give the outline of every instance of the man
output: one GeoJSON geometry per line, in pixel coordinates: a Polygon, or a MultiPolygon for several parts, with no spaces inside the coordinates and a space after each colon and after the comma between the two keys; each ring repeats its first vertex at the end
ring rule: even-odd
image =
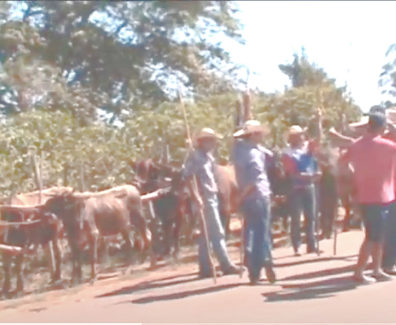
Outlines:
{"type": "MultiPolygon", "coordinates": [[[[392,275],[396,275],[396,205],[395,203],[390,206],[388,219],[386,227],[385,239],[382,263],[382,266],[385,273],[392,275]]],[[[333,129],[330,132],[334,142],[338,143],[338,145],[345,147],[351,146],[356,140],[356,139],[342,135],[333,129]]],[[[386,139],[396,142],[396,127],[391,123],[387,123],[388,129],[382,136],[386,139]]],[[[378,105],[371,107],[369,114],[378,113],[383,114],[387,114],[385,110],[378,105]]],[[[358,130],[360,134],[365,126],[367,130],[367,121],[357,123],[353,123],[353,126],[358,126],[358,130]]]]}
{"type": "Polygon", "coordinates": [[[267,130],[257,121],[253,120],[245,121],[244,128],[234,133],[236,140],[234,148],[233,157],[238,185],[240,190],[239,204],[245,217],[244,239],[245,259],[249,274],[250,284],[256,284],[260,281],[262,267],[265,268],[267,279],[272,283],[276,281],[276,277],[273,268],[271,249],[271,229],[270,196],[271,192],[266,170],[266,155],[270,153],[260,145],[267,130]]]}
{"type": "Polygon", "coordinates": [[[383,249],[390,206],[395,200],[396,152],[396,144],[393,142],[382,137],[386,128],[387,123],[385,114],[379,112],[369,113],[369,117],[366,134],[350,146],[345,154],[341,158],[341,162],[351,163],[354,169],[354,179],[356,187],[356,199],[359,204],[365,227],[365,238],[360,249],[359,256],[354,275],[354,279],[358,282],[363,283],[371,283],[376,281],[391,280],[390,276],[383,272],[381,266],[383,254],[383,249]],[[363,274],[370,257],[373,259],[373,273],[371,278],[363,274]]]}
{"type": "MultiPolygon", "coordinates": [[[[239,270],[231,261],[226,250],[225,233],[220,218],[218,206],[218,188],[216,183],[214,174],[215,162],[212,152],[217,147],[217,140],[221,138],[215,131],[209,128],[203,128],[196,138],[195,150],[191,153],[186,162],[183,171],[183,178],[189,185],[194,200],[200,209],[203,209],[210,243],[217,258],[220,264],[221,269],[225,275],[232,274],[239,274],[239,270]],[[196,177],[199,189],[199,193],[195,192],[191,181],[194,176],[196,177]]],[[[210,263],[210,257],[203,232],[202,230],[199,239],[199,259],[200,277],[204,278],[212,276],[212,266],[210,263]]]]}
{"type": "Polygon", "coordinates": [[[319,181],[321,176],[316,159],[314,155],[316,142],[310,142],[305,140],[305,132],[299,125],[294,125],[289,128],[288,135],[288,146],[283,154],[283,161],[286,173],[292,181],[292,188],[289,196],[291,220],[291,235],[293,248],[296,256],[301,256],[299,250],[301,243],[301,234],[300,223],[301,213],[304,214],[306,225],[307,249],[307,253],[311,253],[317,251],[317,245],[315,237],[315,225],[317,214],[317,201],[315,183],[319,181]]]}

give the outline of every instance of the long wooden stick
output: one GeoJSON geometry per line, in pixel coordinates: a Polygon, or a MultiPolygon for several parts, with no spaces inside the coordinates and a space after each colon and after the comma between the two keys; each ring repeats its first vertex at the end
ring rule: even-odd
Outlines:
{"type": "MultiPolygon", "coordinates": [[[[209,258],[209,262],[211,265],[213,279],[215,284],[217,283],[217,279],[216,272],[212,257],[208,233],[207,225],[203,209],[199,207],[199,214],[201,222],[201,227],[204,234],[205,244],[206,242],[208,256],[209,258]]],[[[190,152],[193,152],[193,147],[191,135],[189,126],[185,107],[180,91],[178,93],[180,104],[183,114],[189,146],[190,152]]],[[[197,181],[195,175],[192,176],[192,182],[193,190],[196,196],[200,198],[200,195],[198,189],[197,181]]]]}
{"type": "Polygon", "coordinates": [[[22,253],[22,248],[18,246],[12,246],[4,244],[0,244],[0,252],[6,253],[12,255],[17,255],[21,253],[22,253]]]}
{"type": "Polygon", "coordinates": [[[0,228],[4,227],[21,226],[26,226],[39,223],[42,221],[38,220],[28,220],[26,221],[17,222],[5,221],[0,221],[0,228]]]}

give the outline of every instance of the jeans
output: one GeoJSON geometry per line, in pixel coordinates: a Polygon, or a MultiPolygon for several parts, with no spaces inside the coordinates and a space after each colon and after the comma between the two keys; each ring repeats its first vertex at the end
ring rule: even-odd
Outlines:
{"type": "Polygon", "coordinates": [[[396,262],[396,203],[394,203],[390,206],[385,235],[384,251],[383,260],[383,268],[391,268],[395,266],[396,262]]]}
{"type": "MultiPolygon", "coordinates": [[[[222,225],[219,213],[218,202],[217,197],[213,197],[205,199],[204,215],[210,244],[213,249],[215,255],[220,264],[222,271],[225,271],[233,265],[228,255],[226,245],[224,229],[222,225]]],[[[211,269],[210,258],[208,254],[208,249],[203,231],[202,230],[198,240],[198,251],[199,259],[200,275],[211,275],[211,269]]]]}
{"type": "Polygon", "coordinates": [[[328,238],[330,237],[333,230],[334,223],[337,213],[338,197],[336,187],[331,184],[322,182],[320,185],[319,199],[320,207],[319,207],[321,219],[321,226],[324,236],[328,238]]]}
{"type": "Polygon", "coordinates": [[[270,230],[271,223],[270,202],[268,198],[262,197],[250,199],[244,202],[242,208],[245,218],[244,238],[245,262],[250,276],[255,278],[259,277],[262,267],[272,266],[272,256],[271,251],[272,247],[271,242],[271,228],[270,230]]]}
{"type": "Polygon", "coordinates": [[[297,252],[301,244],[301,224],[300,226],[301,213],[304,213],[306,227],[305,229],[307,240],[307,250],[310,252],[315,251],[316,247],[315,230],[316,216],[317,212],[316,201],[316,194],[315,187],[312,187],[300,189],[296,189],[290,193],[290,202],[291,224],[291,235],[293,248],[297,252]]]}

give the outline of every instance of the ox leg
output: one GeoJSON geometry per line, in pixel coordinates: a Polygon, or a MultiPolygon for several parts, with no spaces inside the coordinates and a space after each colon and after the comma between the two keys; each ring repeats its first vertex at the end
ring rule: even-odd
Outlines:
{"type": "Polygon", "coordinates": [[[110,260],[110,256],[109,243],[106,239],[106,238],[102,236],[99,240],[98,238],[98,258],[100,261],[98,262],[105,265],[105,268],[111,266],[110,260]]]}
{"type": "Polygon", "coordinates": [[[81,253],[79,249],[76,244],[72,243],[70,243],[71,250],[72,256],[73,269],[72,274],[72,281],[73,285],[80,283],[81,283],[82,278],[81,261],[81,253]]]}
{"type": "Polygon", "coordinates": [[[180,246],[180,238],[182,226],[185,219],[185,216],[184,216],[182,211],[178,212],[180,213],[177,213],[175,221],[174,233],[173,244],[174,247],[173,256],[175,260],[178,260],[179,256],[180,246]]]}
{"type": "Polygon", "coordinates": [[[89,236],[90,246],[91,269],[91,282],[95,282],[97,274],[96,270],[96,266],[98,258],[98,242],[99,234],[97,231],[93,231],[89,236]]]}
{"type": "Polygon", "coordinates": [[[52,250],[54,255],[55,267],[54,273],[52,275],[52,281],[55,282],[60,280],[61,278],[61,253],[59,243],[56,239],[51,242],[52,250]]]}
{"type": "Polygon", "coordinates": [[[24,285],[23,272],[23,260],[24,256],[25,255],[21,254],[16,257],[15,267],[16,265],[17,282],[17,286],[16,291],[18,295],[22,294],[23,292],[24,285]]]}
{"type": "Polygon", "coordinates": [[[11,277],[10,279],[11,273],[11,263],[12,259],[10,255],[5,253],[2,255],[3,257],[2,261],[3,260],[4,280],[2,291],[2,295],[5,297],[7,297],[10,289],[11,281],[11,277]]]}
{"type": "Polygon", "coordinates": [[[52,241],[50,241],[45,247],[49,253],[50,261],[50,266],[51,278],[54,279],[56,271],[56,264],[55,260],[54,247],[52,241]]]}
{"type": "Polygon", "coordinates": [[[128,266],[132,264],[133,260],[133,245],[132,241],[130,237],[130,234],[128,230],[124,230],[121,234],[126,244],[127,254],[127,262],[128,266]]]}

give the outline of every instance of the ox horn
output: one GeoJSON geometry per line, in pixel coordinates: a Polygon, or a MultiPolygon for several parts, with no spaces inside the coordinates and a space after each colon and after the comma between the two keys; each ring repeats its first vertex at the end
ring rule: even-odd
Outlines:
{"type": "Polygon", "coordinates": [[[145,194],[140,196],[142,202],[145,203],[159,198],[163,194],[164,194],[165,189],[159,189],[155,191],[150,193],[145,194]]]}

